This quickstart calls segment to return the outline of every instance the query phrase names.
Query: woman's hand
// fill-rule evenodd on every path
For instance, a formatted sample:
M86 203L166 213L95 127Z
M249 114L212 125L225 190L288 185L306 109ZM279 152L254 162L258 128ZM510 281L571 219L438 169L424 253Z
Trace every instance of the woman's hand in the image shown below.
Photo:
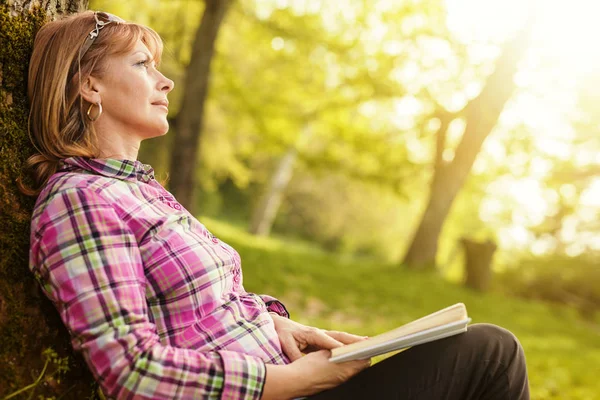
M364 369L370 366L370 360L361 360L338 363L333 363L328 360L331 354L330 350L321 350L306 355L288 365L277 365L267 364L266 380L261 400L268 400L275 399L280 400L312 395L322 391L336 387Z
M306 326L275 314L271 313L275 326L283 351L291 361L297 360L303 356L303 353L310 353L322 349L329 350L344 345L367 339L364 337L355 335L344 332L332 331L328 331L312 327Z

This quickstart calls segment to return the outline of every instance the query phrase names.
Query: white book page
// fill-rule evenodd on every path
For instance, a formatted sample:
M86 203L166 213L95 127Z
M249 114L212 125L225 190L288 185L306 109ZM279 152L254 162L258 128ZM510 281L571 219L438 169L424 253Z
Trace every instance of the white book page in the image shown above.
M392 330L376 336L364 341L358 342L341 347L332 350L332 357L338 357L347 353L354 353L362 349L373 348L401 338L408 337L416 333L430 330L439 327L466 320L467 318L466 308L463 303L458 303L454 305L441 310Z

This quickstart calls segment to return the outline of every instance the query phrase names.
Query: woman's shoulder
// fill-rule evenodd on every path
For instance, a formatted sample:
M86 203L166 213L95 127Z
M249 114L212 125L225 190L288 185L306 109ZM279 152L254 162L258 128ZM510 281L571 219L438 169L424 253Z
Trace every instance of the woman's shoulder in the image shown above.
M41 192L38 198L38 203L56 196L64 192L80 192L84 194L87 192L99 193L117 183L117 179L110 178L98 175L83 172L67 171L59 171L50 178L47 184Z
M45 213L49 212L54 213L73 206L77 203L104 202L110 202L105 196L110 193L112 186L119 183L119 180L98 175L78 172L68 171L70 172L58 172L51 177L46 185L37 198L32 217L32 220L35 220Z

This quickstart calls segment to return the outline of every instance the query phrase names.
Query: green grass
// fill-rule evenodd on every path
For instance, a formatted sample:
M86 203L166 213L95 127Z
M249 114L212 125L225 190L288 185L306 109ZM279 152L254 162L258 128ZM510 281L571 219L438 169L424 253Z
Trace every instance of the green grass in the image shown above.
M575 311L566 307L512 298L493 293L479 294L447 281L434 273L423 273L408 271L395 265L388 265L366 260L355 260L324 252L309 244L282 238L258 238L248 234L239 227L204 217L200 220L216 235L237 249L242 257L245 289L251 292L272 294L284 302L295 320L320 328L343 330L364 335L375 335L457 302L465 303L473 322L493 323L507 328L517 335L525 350L529 372L532 399L591 400L600 398L600 326L581 319Z

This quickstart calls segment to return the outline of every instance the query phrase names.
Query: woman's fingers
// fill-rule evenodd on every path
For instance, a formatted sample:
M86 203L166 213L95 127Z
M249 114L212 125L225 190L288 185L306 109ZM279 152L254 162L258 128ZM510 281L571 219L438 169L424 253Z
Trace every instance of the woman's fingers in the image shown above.
M322 330L318 329L311 329L306 335L306 341L309 346L315 347L321 349L325 349L329 350L338 347L343 346L344 343L337 340L326 333Z
M302 353L298 347L297 342L291 334L286 335L280 335L279 337L282 349L287 356L292 362L302 357Z
M368 337L356 335L344 332L336 331L325 331L326 334L338 341L344 344L349 344L367 339Z

